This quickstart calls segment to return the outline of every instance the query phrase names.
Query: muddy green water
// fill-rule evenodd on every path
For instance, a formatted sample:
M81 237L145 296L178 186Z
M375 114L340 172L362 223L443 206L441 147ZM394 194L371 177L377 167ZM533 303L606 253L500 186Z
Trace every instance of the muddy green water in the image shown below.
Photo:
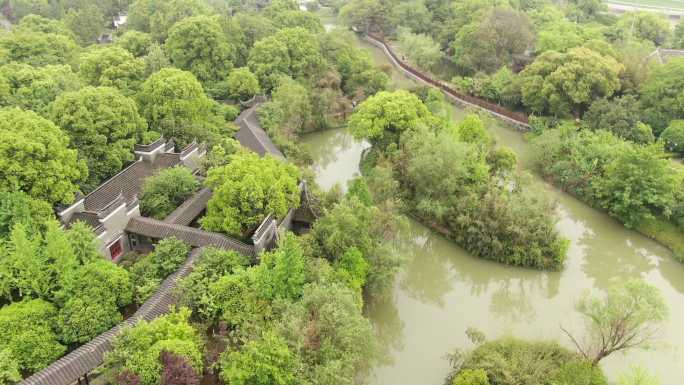
M410 262L398 278L392 300L370 309L370 316L389 351L389 361L376 368L369 383L375 385L441 385L448 370L446 354L456 348L471 347L464 331L470 326L480 329L490 338L508 335L534 339L553 339L571 348L569 341L560 331L559 324L581 334L583 326L580 316L574 309L574 303L585 290L605 290L611 282L632 277L642 277L658 287L667 300L671 314L670 319L660 335L660 343L656 349L614 355L601 362L611 381L634 364L642 365L660 377L662 385L684 385L684 289L684 265L674 261L670 252L659 244L625 228L604 214L561 192L534 176L535 186L557 201L560 218L557 228L571 243L565 269L561 272L541 272L510 267L474 258L455 244L432 232L416 222L412 222L408 233L400 235L406 245L403 251ZM344 186L348 180L359 173L358 167L362 149L368 145L355 140L342 129L308 135L304 141L310 144L315 161L314 169L321 187L328 188L337 183ZM490 129L500 145L505 145L518 153L522 168L529 168L529 148L522 135L512 129L494 124ZM380 65L386 63L386 57L372 46L364 45ZM395 87L407 87L412 83L395 72L393 78ZM453 108L454 119L463 115L463 111Z

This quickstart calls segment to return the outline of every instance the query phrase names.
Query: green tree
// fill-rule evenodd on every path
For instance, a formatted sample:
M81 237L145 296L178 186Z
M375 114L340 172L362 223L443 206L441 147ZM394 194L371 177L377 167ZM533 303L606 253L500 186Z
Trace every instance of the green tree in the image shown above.
M211 114L212 103L205 94L201 85L191 73L173 68L165 68L150 76L143 84L139 99L141 115L146 119L151 129L162 133L167 138L172 138L181 145L189 143L194 139L203 140L210 136L205 123Z
M50 114L52 120L68 134L72 145L79 150L80 157L85 159L90 171L88 180L84 184L86 190L92 190L103 180L119 172L126 163L134 159L133 148L136 143L140 142L146 128L144 120L139 115L136 104L133 100L122 95L118 90L108 87L87 87L78 91L64 93L51 105Z
M583 118L584 123L591 129L595 130L602 129L609 131L619 137L639 143L647 143L653 141L653 135L644 137L639 130L639 125L641 116L639 103L636 97L632 95L625 95L611 100L606 98L594 101L589 108ZM651 139L644 142L641 139Z
M647 348L656 336L661 326L668 318L669 313L667 305L658 289L654 286L640 279L633 279L611 286L605 297L594 296L587 292L581 297L576 306L577 310L586 317L589 342L585 344L581 344L568 332L563 329L573 342L581 354L595 365L604 358L615 352L638 348Z
M163 350L186 358L197 372L201 372L203 367L201 338L195 328L190 323L190 310L182 308L149 322L142 320L133 327L124 329L113 342L113 350L105 356L105 366L110 372L119 373L127 371L139 377L141 385L158 385L162 369L160 357Z
M142 58L145 64L145 76L147 77L154 73L160 71L161 69L171 67L171 64L162 46L155 42L156 43L152 43L149 49L149 53Z
M414 129L427 121L431 114L419 98L404 89L392 92L380 92L364 101L348 121L348 128L357 139L365 138L369 139L373 145L382 150L392 143L398 143L400 137L403 132Z
M324 35L322 39L322 49L330 62L335 64L337 70L340 74L341 78L341 87L345 94L360 99L364 98L386 89L389 79L385 73L376 68L373 61L367 51L360 49L353 44L354 38L350 31L344 31L340 29L336 29Z
M10 191L4 190L0 192L0 239L6 238L16 224L22 224L27 228L36 230L44 228L49 220L54 219L52 208L47 202L32 198L22 191Z
M324 32L324 29L318 16L312 12L302 11L298 9L294 10L288 10L276 13L271 19L275 27L279 29L302 27L314 34L319 34Z
M19 21L26 16L30 14L34 14L46 17L50 16L50 5L48 0L10 0L6 3L9 8L11 17L15 21Z
M647 79L642 85L640 89L640 98L643 108L645 122L651 125L656 136L657 136L669 125L672 120L679 119L684 119L684 58L675 58L662 65L655 68Z
M93 86L101 86L116 87L123 93L129 96L134 94L139 91L142 83L145 78L145 66L143 60L134 58L132 54L120 47L116 46L101 46L92 49L82 54L79 59L79 74L86 83Z
M115 39L115 44L123 48L137 58L142 57L148 54L153 41L150 35L147 33L134 30L130 30Z
M145 180L142 193L140 200L140 207L142 215L151 217L162 220L166 217L181 204L185 201L195 192L199 189L200 183L193 174L191 170L186 167L181 166L163 170L156 175L150 177Z
M24 191L34 198L45 200L51 204L60 203L69 203L73 200L74 194L78 190L77 183L86 179L88 174L86 164L78 160L76 150L69 149L69 139L56 125L32 112L14 108L0 110L0 179L0 187L11 190L20 190Z
M76 9L70 9L63 18L64 23L74 34L78 43L84 46L95 43L104 31L105 21L104 16L98 6L93 4L86 4Z
M306 279L306 261L302 247L296 237L289 233L279 244L276 250L261 255L261 260L257 270L259 274L258 281L258 288L260 296L272 301L276 299L295 300L301 297Z
M174 237L170 237L162 240L156 245L154 251L138 260L130 269L135 291L134 295L136 303L141 304L154 294L163 280L169 275L178 269L186 259L190 250L188 245Z
M672 28L670 23L665 16L655 12L643 11L637 12L626 12L621 15L615 27L618 30L617 35L623 40L637 39L638 40L648 40L652 42L657 46L663 45L669 38L672 32Z
M177 23L170 29L168 38L165 44L165 49L172 64L177 67L190 72L205 85L211 84L225 79L232 67L235 54L234 49L228 42L216 18L205 16L197 16L187 18Z
M430 70L441 61L444 55L441 51L439 44L434 41L429 35L423 34L415 34L405 29L399 33L399 39L402 49L408 56L408 57L420 67L425 69Z
M680 21L676 26L674 30L672 42L672 48L679 49L684 49L684 21Z
M250 265L251 261L249 257L234 251L211 248L203 248L199 260L194 266L192 271L188 277L182 281L180 286L183 294L181 298L182 304L193 310L193 313L206 320L215 318L213 312L215 307L209 292L210 284L216 281L221 277L232 274L241 268L245 268Z
M56 310L53 305L43 300L35 299L14 303L0 308L0 344L11 353L22 370L37 371L47 366L62 355L67 348L59 343L55 332L56 316Z
M72 297L66 301L63 307L59 310L59 314L57 320L57 326L60 336L60 340L66 344L85 343L112 327L121 322L122 318L115 303L108 298L90 297Z
M206 216L201 220L202 227L211 231L218 231L240 237L245 237L255 229L267 215L271 214L278 218L283 218L289 209L298 207L300 195L298 184L300 177L300 172L294 165L283 162L270 156L262 158L253 153L234 154L228 165L209 170L205 184L212 189L214 194L208 203Z
M14 29L14 31L21 32L33 32L55 34L59 34L74 38L73 32L66 27L62 21L51 19L35 14L29 14L21 19Z
M396 25L409 28L412 32L420 34L432 32L430 27L431 27L433 15L426 5L426 2L422 0L410 0L412 1L401 2L395 6L393 14L394 22Z
M64 92L74 91L80 88L81 84L80 80L67 65L49 65L42 67L34 67L27 64L12 63L0 67L0 74L9 82L9 95L6 102L10 105L32 110L42 115L47 115L48 104L55 100L57 96Z
M378 360L378 343L369 320L361 314L362 299L358 292L348 288L342 283L332 281L327 283L315 283L306 286L300 301L289 306L282 317L280 332L288 342L289 346L297 347L297 355L301 357L305 367L302 376L312 383L339 385L353 383L355 376L368 376L369 371Z
M279 77L285 75L295 79L300 78L314 78L321 73L324 63L319 42L315 35L303 28L286 28L279 31L274 35L265 38L255 43L249 54L248 67L258 77L263 88L269 90L275 86Z
M36 66L41 66L51 64L73 64L74 60L79 48L71 37L59 34L31 32L16 32L2 35L0 38L0 48L2 52L0 59L3 63L14 62L24 63Z
M272 332L265 332L259 340L247 342L239 351L227 351L221 355L221 370L220 375L223 380L231 384L240 385L293 385L298 383L298 368L297 355L292 352L282 337Z
M312 105L311 96L308 89L303 85L287 77L281 77L278 82L272 93L271 101L263 105L258 111L258 115L261 123L275 139L277 143L279 137L285 137L286 140L293 140L299 135L305 133L310 128L312 112Z
M380 0L353 0L346 3L340 10L339 15L342 21L348 26L367 32L374 30L378 30L382 31L388 29L390 23L392 2Z
M525 13L505 8L493 8L481 21L477 20L466 26L459 31L452 46L454 53L453 57L454 61L459 67L468 72L482 71L489 73L493 72L504 66L512 64L514 56L522 54L533 45L535 38L534 30L530 20Z
M603 36L600 31L586 26L571 22L565 19L562 19L549 22L542 25L539 30L536 45L536 52L540 54L549 51L565 52L569 49L579 47L587 41L591 39L599 39Z
M662 158L662 146L654 145L646 147L630 146L619 152L615 160L606 166L603 177L592 181L596 189L597 197L603 207L607 208L610 214L618 218L629 227L635 227L647 220L659 215L669 216L675 204L676 192L679 187L677 179L671 167L669 160Z
M155 40L161 43L165 41L172 26L177 22L189 17L207 14L209 11L201 0L136 0L129 6L128 17L128 23L130 28L143 32L150 33Z
M246 67L232 69L227 79L227 83L228 93L231 98L239 100L247 100L261 91L258 80L254 74Z
M659 138L664 143L666 150L680 155L684 155L684 120L673 120L670 125L662 132Z
M592 101L601 97L608 97L620 89L620 83L619 76L623 70L623 66L610 57L605 57L587 48L574 48L565 53L560 53L552 51L544 53L519 74L522 88L522 101L531 111L539 113L550 113L556 116L567 116L570 112L581 116L586 108Z

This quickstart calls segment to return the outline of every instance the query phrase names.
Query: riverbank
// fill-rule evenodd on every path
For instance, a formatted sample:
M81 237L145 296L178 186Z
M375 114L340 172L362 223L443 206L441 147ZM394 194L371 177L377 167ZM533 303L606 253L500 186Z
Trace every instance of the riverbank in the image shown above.
M476 258L437 233L411 219L409 229L401 235L402 252L410 261L396 283L393 296L386 302L377 304L367 311L390 352L387 362L375 369L373 378L369 379L370 385L411 384L441 384L450 366L443 356L455 348L467 348L471 346L464 332L470 326L476 326L491 338L512 335L522 338L556 340L569 347L570 343L560 331L559 324L577 330L581 330L581 319L574 309L574 303L585 290L605 290L612 281L641 277L660 288L671 309L671 318L662 335L663 344L648 352L636 351L610 358L601 364L611 380L634 364L640 364L659 375L664 384L684 383L684 374L680 372L681 354L675 347L684 345L684 311L678 304L684 303L684 266L673 259L671 253L661 245L623 226L602 212L594 209L548 184L534 174L535 188L557 202L561 220L556 226L560 233L571 241L565 268L562 272L544 272L512 267ZM358 167L362 152L370 144L354 140L345 130L332 130L308 135L302 138L312 148L313 168L321 188L328 189L337 182L344 186L349 179L360 174ZM495 122L487 127L498 142L512 149L518 156L520 169L531 170L532 161L528 144L520 132ZM392 89L411 88L418 85L391 66ZM367 50L379 66L389 66L386 55L377 48L360 40L358 45ZM464 110L451 105L449 112L453 119L461 119L465 114ZM329 18L326 29L335 26Z
M460 98L443 85L438 81L432 80L427 76L422 74L418 71L409 67L399 59L397 55L393 53L389 45L375 37L365 35L361 37L377 48L387 56L388 61L406 76L415 80L425 85L441 89L449 101L460 106L471 107L483 110L487 112L504 123L518 129L530 128L513 116L509 117L503 108L498 108L503 111L489 109L489 107L480 103L472 104ZM645 236L657 241L671 250L678 261L684 262L684 230L664 218L658 217L647 221L636 227L636 230Z

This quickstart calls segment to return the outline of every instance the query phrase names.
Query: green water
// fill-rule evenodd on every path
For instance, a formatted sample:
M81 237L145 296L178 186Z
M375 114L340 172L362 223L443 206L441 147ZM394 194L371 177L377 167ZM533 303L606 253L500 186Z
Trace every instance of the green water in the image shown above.
M471 326L481 329L490 338L508 335L534 339L551 339L572 347L558 326L581 333L583 326L580 316L574 309L574 303L585 290L605 290L611 282L634 277L642 277L659 288L670 306L670 320L661 333L659 346L649 351L632 351L626 354L616 354L600 362L612 381L633 364L642 365L659 376L663 385L684 385L684 355L680 348L684 344L684 265L674 261L670 252L659 244L627 229L606 215L559 191L535 176L535 186L557 201L560 218L557 228L571 243L565 269L561 272L541 272L510 267L475 258L453 243L435 234L418 223L412 221L409 232L401 235L409 263L398 279L391 301L370 309L370 316L389 351L388 362L376 368L369 383L375 385L441 385L448 370L448 363L444 356L456 348L471 347L464 330ZM337 183L345 185L348 180L359 173L358 166L362 151L367 144L356 141L342 129L308 135L305 139L312 149L318 182L326 189ZM522 169L529 167L529 148L520 132L495 124L490 129L500 145L505 145L518 153ZM393 78L395 87L408 87L413 83L394 71ZM388 62L381 51L363 43L379 64ZM464 112L454 107L453 114L458 119Z

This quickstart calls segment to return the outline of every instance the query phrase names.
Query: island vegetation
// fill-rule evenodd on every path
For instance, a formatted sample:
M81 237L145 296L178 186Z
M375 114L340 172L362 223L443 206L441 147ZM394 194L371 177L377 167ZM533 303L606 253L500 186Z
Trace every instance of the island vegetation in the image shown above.
M444 94L432 88L393 89L389 68L379 68L351 30L324 28L318 16L293 1L147 0L4 0L1 19L9 28L0 35L0 385L17 383L124 321L181 270L195 264L174 293L176 305L167 314L121 329L99 370L103 382L117 385L198 384L204 380L230 385L363 384L388 349L366 312L372 304L391 297L404 261L396 242L408 215L457 243L474 256L517 267L562 271L570 243L558 232L556 203L535 189L514 152L494 140L488 128L495 123L485 112L473 110L457 121L451 117ZM324 5L358 33L384 38L411 65L463 93L528 116L535 171L557 186L671 248L684 262L684 59L653 57L665 48L684 49L684 21L675 26L654 13L640 11L611 16L599 0L578 1L384 0L330 0L306 3L310 11ZM608 289L605 296L588 293L578 300L576 309L588 321L582 331L561 325L575 351L552 341L530 341L510 336L489 340L475 330L468 331L475 348L450 355L453 368L446 381L452 385L602 385L608 383L599 362L615 352L648 347L668 317L668 306L657 289L642 280L629 280ZM102 258L98 235L87 222L59 223L56 215L137 160L135 149L163 139L179 150L193 143L208 151L196 174L183 167L170 167L145 178L139 201L141 216L161 222L202 188L213 193L196 227L244 244L269 215L280 219L306 204L314 217L308 232L279 234L275 247L254 256L208 246L198 250L174 236L159 240L146 253L125 255L118 265ZM318 189L310 169L311 157L301 138L308 133L342 126L371 145L362 160L363 175L349 182L346 193ZM248 107L284 156L258 156L236 141L236 120ZM646 371L636 369L620 378L620 385L657 384Z

